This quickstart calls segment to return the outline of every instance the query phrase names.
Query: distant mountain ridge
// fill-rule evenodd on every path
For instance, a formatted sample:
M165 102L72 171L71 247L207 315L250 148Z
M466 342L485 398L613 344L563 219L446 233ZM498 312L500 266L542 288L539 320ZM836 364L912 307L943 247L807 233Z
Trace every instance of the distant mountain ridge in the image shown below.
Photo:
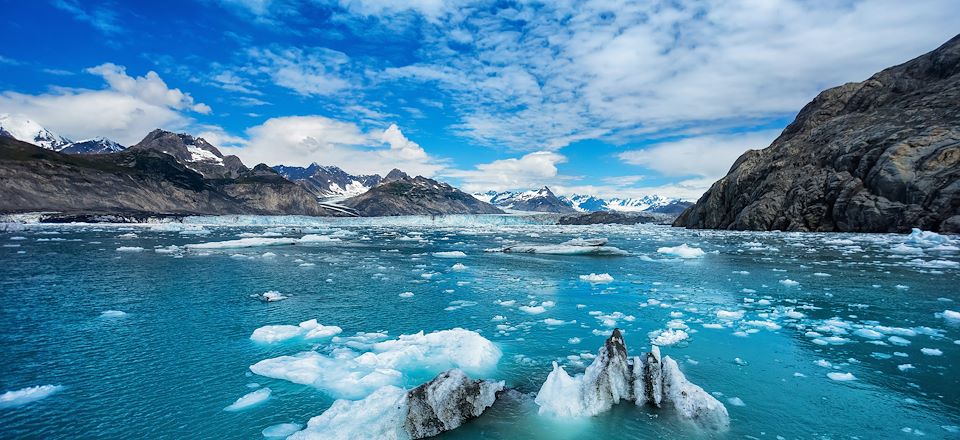
M364 216L432 215L451 214L501 214L503 211L464 192L448 184L421 176L412 177L395 168L383 178L380 183L367 191L344 201L344 205L354 209Z
M321 166L315 162L307 167L302 167L278 165L273 167L279 174L303 187L321 200L339 200L359 195L380 183L382 178L379 174L367 175L352 175L336 166Z
M522 211L530 211L564 213L612 211L625 212L655 212L669 214L678 214L693 203L654 194L635 198L614 198L604 199L596 196L576 194L571 196L557 196L546 186L538 190L524 191L506 191L502 192L492 191L473 194L479 199L490 203L501 208Z
M113 141L102 137L78 141L74 141L56 134L37 123L29 119L0 112L0 137L7 137L36 145L43 148L68 154L101 154L122 151L125 147Z

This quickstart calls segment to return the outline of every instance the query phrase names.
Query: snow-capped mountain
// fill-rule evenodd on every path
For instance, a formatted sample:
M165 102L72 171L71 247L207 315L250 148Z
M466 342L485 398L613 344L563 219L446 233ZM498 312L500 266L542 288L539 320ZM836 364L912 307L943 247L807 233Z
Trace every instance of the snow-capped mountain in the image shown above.
M69 154L102 154L123 151L125 147L105 137L96 137L96 138L72 142L62 147L58 152Z
M343 199L362 194L383 180L380 175L352 175L335 166L322 166L315 163L307 167L301 167L278 165L272 168L284 177L299 184L320 199L331 201Z
M29 119L0 112L0 136L8 137L39 146L43 148L68 154L97 154L117 152L124 150L123 146L107 138L99 137L75 142L69 139L54 133L35 122Z
M156 150L174 157L181 163L209 178L235 178L249 170L236 155L224 155L214 146L202 138L197 137L184 133L175 133L159 129L155 129L138 143L130 147L131 150Z
M556 196L548 187L545 186L537 190L517 192L502 192L490 191L483 193L474 194L474 197L498 207L505 209L520 211L567 213L577 212L567 203L566 203Z
M0 113L0 136L10 137L15 139L33 144L51 150L58 151L67 145L71 143L71 141L48 130L39 124L29 119L4 113Z

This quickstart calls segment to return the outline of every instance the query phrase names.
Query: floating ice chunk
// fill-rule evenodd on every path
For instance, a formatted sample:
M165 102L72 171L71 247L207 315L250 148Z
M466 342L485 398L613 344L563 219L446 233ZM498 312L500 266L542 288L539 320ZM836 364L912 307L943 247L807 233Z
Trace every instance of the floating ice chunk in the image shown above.
M127 316L127 313L122 311L116 310L107 310L102 312L100 316L103 318L118 318Z
M362 398L374 390L386 385L402 385L404 378L426 372L438 372L453 368L458 368L470 374L485 375L495 368L502 354L498 347L476 332L456 328L426 334L422 332L408 335L400 335L397 339L371 343L367 337L338 338L352 348L339 347L326 354L310 351L291 356L284 356L263 360L250 367L251 372L259 375L314 386L340 398Z
M677 257L686 259L699 258L707 254L702 249L688 246L687 244L683 244L675 247L661 247L657 249L657 253L677 256Z
M467 268L468 267L461 263L455 263L451 268L451 270L456 271L463 271L467 269Z
M286 438L291 435L302 429L302 425L295 423L282 423L280 424L272 425L262 430L262 435L266 438Z
M116 249L117 252L140 252L144 251L144 247L132 246L121 246Z
M734 320L741 319L744 315L745 312L742 310L732 311L722 310L718 310L716 313L717 318L725 320Z
M727 402L734 406L736 406L741 407L746 406L742 399L738 397L732 397L727 399Z
M329 236L312 234L307 234L300 238L297 242L302 244L313 243L320 243L337 242L342 241L338 238Z
M947 244L952 244L953 241L948 237L934 232L924 231L917 228L913 228L906 241L912 244L924 247Z
M944 353L939 349L933 348L922 348L921 351L923 354L931 356L940 356Z
M243 238L242 239L214 242L188 244L184 246L189 249L222 249L243 248L267 246L289 245L293 245L297 243L299 239L291 238Z
M289 436L287 440L346 440L365 439L406 440L412 437L403 429L407 411L406 391L395 386L383 386L362 400L355 401L345 400L338 400L322 414L310 419L305 429Z
M535 306L525 306L527 305L518 307L519 310L529 314L535 315L540 314L546 312L546 308L541 305Z
M572 337L568 339L567 342L571 344L579 344L581 341L581 339L577 337Z
M695 421L703 426L714 429L721 429L729 425L729 414L721 402L700 387L688 381L680 370L676 362L667 355L663 360L663 400L672 403L673 407L684 417Z
M224 408L225 411L237 411L244 410L261 403L269 399L271 395L271 388L263 388L249 393L239 398L232 404Z
M835 381L853 381L857 379L853 374L848 372L846 373L835 372L827 373L827 377Z
M582 398L582 376L575 378L571 377L564 369L553 361L553 369L540 389L535 400L539 408L539 415L547 414L559 417L576 417L584 414Z
M491 317L491 322L499 322L506 321L507 318L501 315L495 315L492 319Z
M960 312L955 311L951 310L944 310L942 313L942 317L947 320L950 321L960 322Z
M268 291L258 295L259 299L266 302L273 302L288 299L288 297L276 291Z
M667 329L669 330L656 330L647 335L651 338L651 343L658 346L666 346L673 345L688 339L689 335L683 330Z
M299 326L289 325L267 325L254 330L250 337L250 339L257 342L269 344L288 340L301 335L302 330Z
M62 390L64 386L56 385L42 385L23 388L18 390L8 391L0 395L0 408L8 408L17 407L43 399Z
M783 279L785 280L780 280L779 283L785 286L791 287L792 286L796 286L800 284L799 282L789 279Z
M832 368L832 364L830 362L823 359L821 359L814 362L817 365L821 367L828 368Z
M607 241L604 237L600 239L575 239L559 244L549 245L518 244L505 247L501 249L486 249L485 252L528 253L550 254L557 255L582 255L605 256L624 256L628 253L613 246L606 246Z
M907 371L915 368L912 364L906 363L908 364L901 364L896 367L901 371Z
M547 318L542 321L547 325L550 326L557 326L574 323L577 321L565 321L551 318Z
M414 293L412 292L406 291L408 292L403 292L398 295L399 297L404 298L410 298L414 296Z
M888 339L889 342L895 345L902 346L910 345L911 343L910 341L906 339L899 336L893 335L895 336L890 336Z
M441 252L433 252L432 255L438 258L462 258L468 256L464 252L460 251L445 251Z
M919 248L909 246L905 244L901 243L890 248L890 252L895 254L908 255L915 255L922 254L923 250Z
M554 368L538 392L535 402L540 406L539 414L563 417L592 416L608 410L623 399L629 399L631 387L627 355L621 333L615 329L598 353L595 359L582 375L570 377L563 368L553 363Z
M884 334L871 329L862 328L853 332L854 335L862 337L868 339L877 340L883 338Z
M831 277L831 275L827 273L820 272L816 272L812 274L815 276L822 277Z
M580 275L579 278L582 281L593 283L608 283L614 281L613 277L607 273L598 274L592 273L588 275Z
M779 330L782 326L771 321L752 320L742 323L754 327L758 327L765 328L772 331Z

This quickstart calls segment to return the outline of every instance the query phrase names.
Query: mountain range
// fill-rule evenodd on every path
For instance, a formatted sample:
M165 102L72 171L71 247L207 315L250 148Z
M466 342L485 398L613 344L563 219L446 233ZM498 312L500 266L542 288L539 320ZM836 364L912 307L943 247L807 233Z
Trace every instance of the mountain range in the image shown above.
M69 154L96 154L117 152L124 150L123 146L111 140L101 137L86 140L74 141L51 132L39 124L29 119L15 116L0 112L0 137L6 137L21 140L51 150Z
M278 165L272 168L286 178L302 186L321 200L330 201L338 201L361 194L380 183L382 178L379 174L354 176L335 166L321 166L314 162L307 167L301 167Z
M548 187L544 186L537 190L521 191L507 191L503 192L491 191L473 194L479 199L490 203L502 209L522 211L565 213L613 211L622 212L651 212L678 215L693 203L657 195L651 195L635 198L612 198L606 199L595 196L577 194L570 196L556 196Z

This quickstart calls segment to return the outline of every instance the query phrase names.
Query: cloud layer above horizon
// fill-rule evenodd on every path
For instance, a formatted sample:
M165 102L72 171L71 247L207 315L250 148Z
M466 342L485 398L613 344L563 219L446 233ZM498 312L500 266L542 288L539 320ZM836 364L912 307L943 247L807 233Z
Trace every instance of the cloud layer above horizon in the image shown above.
M0 50L0 113L22 114L63 135L75 138L106 136L130 146L155 127L194 133L251 163L306 165L312 162L339 166L352 173L384 173L392 168L448 180L470 191L521 189L549 185L559 193L587 192L602 196L632 196L655 193L694 200L746 150L766 147L804 104L825 88L868 78L872 73L930 51L957 33L954 17L960 16L960 3L945 0L899 1L587 1L521 2L413 0L405 3L380 0L227 0L150 5L59 0L12 5L9 15L19 20L17 31L1 30L12 44ZM55 23L66 35L50 42L30 38L31 24ZM170 32L156 31L155 23L169 23ZM49 47L60 56L39 55ZM187 28L191 44L182 44Z

